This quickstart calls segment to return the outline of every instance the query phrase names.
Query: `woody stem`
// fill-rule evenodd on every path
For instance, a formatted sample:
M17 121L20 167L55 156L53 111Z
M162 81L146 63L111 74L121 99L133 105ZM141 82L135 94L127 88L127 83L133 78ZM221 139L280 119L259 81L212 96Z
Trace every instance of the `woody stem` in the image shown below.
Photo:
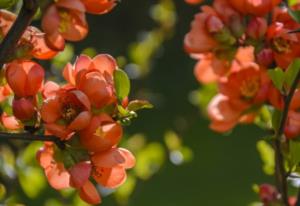
M8 33L3 40L0 45L0 69L2 69L4 64L8 61L10 56L14 51L19 40L22 36L26 29L30 24L38 8L38 0L23 0L23 4L16 20L12 26Z
M63 141L59 138L55 136L49 135L36 135L29 133L10 133L0 132L0 141L3 140L10 140L14 139L15 140L32 141L45 141L54 142L57 146L58 147L63 150L66 146L64 141Z
M282 113L278 130L275 133L274 147L275 149L275 162L276 164L275 169L275 173L277 182L277 186L282 198L282 200L285 206L288 206L288 197L287 184L286 173L284 165L284 157L282 151L282 143L286 141L284 135L284 131L291 101L296 90L300 79L300 71L299 71L287 95L283 95L284 101L284 107Z

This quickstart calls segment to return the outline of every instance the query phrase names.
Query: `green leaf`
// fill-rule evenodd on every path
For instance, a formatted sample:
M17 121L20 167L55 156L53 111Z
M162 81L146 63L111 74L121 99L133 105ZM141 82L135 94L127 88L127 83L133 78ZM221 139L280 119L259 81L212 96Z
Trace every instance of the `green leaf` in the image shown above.
M15 0L1 0L0 3L0 9L4 9L12 7L15 3L16 4L17 1Z
M300 58L296 58L288 67L286 72L285 73L285 81L284 79L285 84L289 87L291 87L292 83L294 82L297 75L300 69Z
M283 84L285 79L285 74L281 68L277 67L278 68L268 70L268 74L272 81L275 87L280 91L282 91Z
M291 6L292 6L298 3L297 0L288 0L288 5Z
M300 23L300 11L298 10L291 10L288 6L287 9L288 7L288 12L289 14L293 19L295 21L298 23Z
M19 178L20 184L23 190L27 196L31 198L35 198L39 195L43 188L45 188L46 184L44 175L41 169L36 167L26 167L26 169L20 169L18 173L19 173Z
M298 141L291 141L289 142L289 146L291 157L291 159L294 164L298 164L300 161L300 142Z
M149 109L153 108L153 105L147 101L145 100L134 100L130 102L129 103L127 109L130 111L135 111L143 109Z
M144 148L139 152L135 155L137 160L136 165L134 169L136 175L140 178L144 180L148 179L160 169L164 163L166 158L165 153L164 147L159 143L150 143Z
M119 100L123 100L126 96L127 97L130 91L130 81L127 75L123 70L117 69L114 73L114 81L116 92L117 97Z
M273 112L272 117L272 125L273 129L277 131L278 130L280 125L280 121L282 113L280 110L275 109Z
M257 149L260 155L261 159L263 163L263 171L268 175L272 175L274 174L275 162L274 163L275 154L273 149L266 141L262 140L257 142Z

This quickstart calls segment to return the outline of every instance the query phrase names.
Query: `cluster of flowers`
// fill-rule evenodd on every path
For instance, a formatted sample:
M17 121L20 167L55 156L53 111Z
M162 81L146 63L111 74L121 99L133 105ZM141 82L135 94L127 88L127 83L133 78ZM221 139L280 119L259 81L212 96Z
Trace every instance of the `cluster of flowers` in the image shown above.
M277 111L282 111L284 107L284 99L291 87L291 83L282 79L295 76L291 69L300 55L300 34L296 32L300 27L299 21L292 13L300 9L300 1L294 1L293 5L288 7L284 1L278 0L263 0L259 1L245 0L214 0L211 5L205 5L201 6L200 12L196 14L191 24L191 30L185 35L184 48L197 62L194 69L194 73L198 81L203 84L217 84L217 94L213 97L208 105L208 116L211 121L210 128L215 131L222 133L232 130L238 123L256 123L262 114L262 108L268 108L272 115ZM284 129L284 136L289 139L296 139L300 134L300 90L297 88L291 101ZM269 185L261 185L260 190L260 196L264 205L275 205L280 202L280 195L275 188ZM204 2L200 0L186 0L187 3L196 4ZM273 129L270 122L264 125L269 129ZM294 205L296 201L291 200L290 205Z
M128 150L116 147L122 138L123 130L118 118L120 108L124 111L130 113L128 107L129 103L127 97L118 97L116 89L115 76L116 70L120 71L114 58L106 54L100 54L93 58L83 55L79 56L74 65L68 63L63 70L63 76L67 82L64 86L51 81L44 83L45 71L39 64L31 60L31 58L44 59L51 59L60 51L64 49L65 40L75 41L80 40L86 36L88 30L84 12L100 14L110 11L115 5L115 0L59 0L52 1L43 8L42 24L43 32L36 28L31 26L27 28L8 62L4 67L0 90L0 101L4 104L11 102L13 116L3 112L1 118L2 125L6 130L18 132L30 128L36 133L55 136L64 144L64 148L60 148L55 142L45 142L44 146L37 153L37 160L43 169L50 185L57 190L71 187L77 189L81 198L88 203L97 204L102 202L94 183L100 183L103 187L115 188L121 185L126 179L126 169L132 168L135 164L135 158ZM14 14L4 10L0 10L0 40L4 39L16 18Z
M279 67L283 71L287 70L291 62L296 58L300 56L300 35L297 33L289 33L300 27L300 25L289 15L287 6L280 4L281 0L265 0L259 2L246 0L242 1L232 0L214 0L211 6L202 6L200 12L195 17L191 25L191 29L185 37L184 42L185 49L194 58L198 60L193 73L202 84L218 83L218 93L211 101L208 107L208 114L211 121L210 127L214 130L220 132L225 132L230 130L235 127L238 123L252 123L259 112L262 105L270 105L277 109L281 110L283 106L283 99L281 94L272 82L267 72L269 68ZM299 98L300 92L297 90L292 101L285 131L285 135L289 138L293 138L300 134L300 114L298 111L300 104ZM298 8L300 4L296 4L290 9L294 10Z

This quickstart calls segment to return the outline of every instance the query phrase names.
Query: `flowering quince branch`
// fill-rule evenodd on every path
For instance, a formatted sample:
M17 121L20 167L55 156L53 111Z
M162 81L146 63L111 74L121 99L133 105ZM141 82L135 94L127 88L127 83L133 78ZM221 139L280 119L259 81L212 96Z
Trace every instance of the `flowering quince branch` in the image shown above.
M52 135L37 135L29 133L12 133L0 132L0 139L5 139L9 140L11 139L27 141L43 141L54 142L57 146L59 148L62 150L64 150L66 146L64 141L57 137Z
M194 73L198 81L203 84L216 83L217 91L211 92L213 96L207 106L207 114L211 121L210 128L217 132L223 133L231 131L238 123L255 124L267 131L274 131L272 138L267 138L258 142L257 147L260 152L264 162L265 155L268 154L273 157L270 164L275 165L268 171L264 169L268 175L275 175L277 187L267 184L262 184L257 191L264 206L273 205L295 206L297 200L300 206L300 197L289 196L287 178L294 173L298 174L300 167L300 144L299 140L300 134L300 90L298 86L300 78L300 36L297 30L300 26L299 1L270 0L253 1L249 0L213 0L210 5L203 5L200 12L196 14L191 24L191 29L184 37L184 48L192 57L198 61L194 69ZM203 2L200 0L185 0L191 4L197 4ZM272 139L273 147L266 141ZM207 90L203 89L203 96L207 94Z
M284 106L280 120L280 122L279 127L277 131L275 131L275 141L274 139L275 153L276 167L275 171L278 185L279 192L281 193L283 202L288 206L288 198L287 187L286 172L284 166L284 156L283 158L281 143L285 141L287 141L286 140L283 135L291 102L296 90L300 80L300 70L299 70L289 91L288 94L283 94ZM298 201L300 201L299 198Z
M101 204L101 197L95 186L96 183L108 188L115 189L126 181L126 170L135 166L135 158L133 154L124 148L118 147L123 135L123 125L129 124L131 119L136 117L137 110L153 107L147 101L135 100L129 102L128 97L130 90L130 81L126 73L118 67L116 60L108 54L100 54L92 58L85 55L80 55L72 66L70 62L64 67L62 75L66 81L63 86L51 81L44 82L45 72L42 66L30 59L33 58L44 60L51 59L59 52L64 50L66 41L79 41L85 38L88 32L88 25L85 14L104 14L112 10L117 2L113 0L66 0L44 1L42 5L38 5L36 0L24 0L23 5L18 17L14 14L5 10L0 10L0 36L3 40L0 46L0 66L4 67L0 89L0 101L4 107L10 109L7 115L5 108L0 117L1 127L8 133L0 132L0 139L14 139L32 141L44 141L44 145L36 154L37 161L43 169L50 185L57 190L72 188L77 190L81 199L90 204ZM42 14L41 26L43 33L37 28L29 25L37 9L37 5L41 8ZM40 130L44 131L44 135L35 134Z
M16 20L6 36L5 37L0 45L0 69L2 69L3 65L10 60L10 55L13 53L16 46L19 40L25 31L26 29L30 24L38 8L38 4L37 0L23 0L23 4L21 8L20 12Z

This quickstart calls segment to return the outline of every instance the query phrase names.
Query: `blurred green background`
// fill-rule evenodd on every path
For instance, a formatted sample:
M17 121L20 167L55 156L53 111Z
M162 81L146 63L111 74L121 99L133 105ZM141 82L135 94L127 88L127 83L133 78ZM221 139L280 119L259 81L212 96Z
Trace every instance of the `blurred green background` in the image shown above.
M91 55L98 53L108 53L118 58L119 64L129 75L132 80L132 86L131 99L146 99L155 105L154 109L139 112L139 117L133 121L131 125L125 128L126 134L122 144L132 150L137 156L138 163L136 168L129 172L129 178L125 185L117 192L102 189L103 199L102 206L114 206L118 205L139 206L244 206L258 199L252 188L252 184L273 181L263 174L261 161L256 148L256 142L265 134L255 126L239 126L232 133L224 135L216 134L208 129L209 122L205 118L199 106L199 97L195 91L199 90L200 86L193 75L193 67L195 63L183 50L183 37L188 32L193 15L200 9L196 6L189 6L182 0L123 0L111 13L101 16L88 16L90 31L88 38L68 48L66 52L55 60L52 65L44 63L47 68L51 67L54 74L59 73L66 60L74 60L73 51L76 56L83 51ZM35 143L25 150L25 155L23 151L17 152L8 148L15 148L26 147L22 142L14 142L7 146L2 146L0 150L1 177L0 181L6 185L6 195L0 185L0 198L13 206L16 202L30 206L83 205L73 193L68 191L60 194L48 186L40 168L35 166L34 153L41 144ZM200 103L209 98L202 95Z

